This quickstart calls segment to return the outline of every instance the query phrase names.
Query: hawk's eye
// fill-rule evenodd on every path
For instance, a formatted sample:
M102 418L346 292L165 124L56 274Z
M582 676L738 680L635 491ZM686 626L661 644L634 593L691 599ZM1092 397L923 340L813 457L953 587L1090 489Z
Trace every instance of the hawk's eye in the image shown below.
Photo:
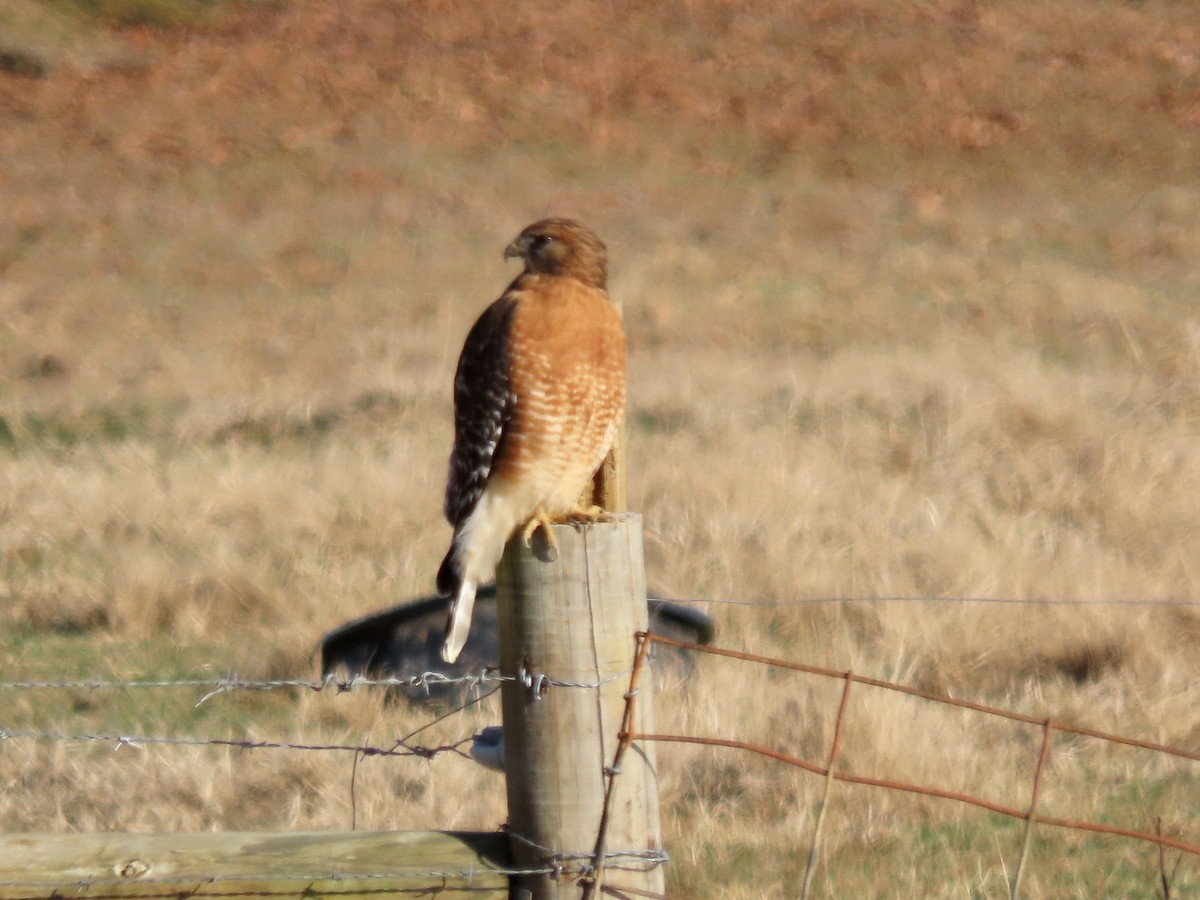
M551 236L543 234L535 235L534 244L535 249L541 249L551 243L553 239Z

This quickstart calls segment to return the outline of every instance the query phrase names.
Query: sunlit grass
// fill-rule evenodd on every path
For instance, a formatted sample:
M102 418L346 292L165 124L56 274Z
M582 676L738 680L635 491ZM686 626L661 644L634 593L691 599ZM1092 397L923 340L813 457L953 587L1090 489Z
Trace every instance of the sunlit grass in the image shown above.
M108 23L193 23L165 37L105 32L118 48L91 60L56 49L45 72L0 75L6 174L0 182L0 626L9 678L311 675L319 635L346 620L428 592L449 531L440 517L454 359L470 321L512 276L499 252L519 227L550 211L581 216L606 238L630 336L629 504L645 516L648 583L668 596L771 599L855 595L1186 598L1200 596L1200 377L1198 132L1188 124L1197 75L1184 7L1002 4L962 11L871 5L647 8L617 22L589 3L533 9L486 3L467 17L422 4L302 2L208 19L211 3L97 7ZM1195 748L1200 618L1190 609L894 604L711 608L721 644L900 681L1038 715ZM505 816L501 779L460 758L362 761L353 801L345 755L4 741L3 830L347 828L438 827L495 828ZM673 895L742 898L796 894L823 782L727 751L671 746L658 748ZM951 804L838 785L815 884L827 896L1007 896L1023 826ZM432 715L367 694L228 696L73 691L12 696L5 728L101 729L389 745ZM847 733L847 766L1026 803L1037 733L863 693ZM709 661L659 709L662 730L741 737L824 760L840 688ZM1200 780L1194 768L1066 741L1052 755L1047 808L1197 839L1193 824ZM1027 876L1028 897L1158 896L1154 848L1038 829ZM453 742L500 717L494 702L438 726L423 743ZM86 18L66 2L35 8L84 35ZM1173 884L1182 897L1200 876L1185 858Z

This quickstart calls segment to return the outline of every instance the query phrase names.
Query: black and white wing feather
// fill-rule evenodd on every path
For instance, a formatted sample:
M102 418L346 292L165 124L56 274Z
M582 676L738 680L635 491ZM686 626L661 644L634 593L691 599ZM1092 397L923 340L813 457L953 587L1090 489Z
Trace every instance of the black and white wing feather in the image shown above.
M515 399L510 390L508 337L515 300L508 293L486 309L469 332L459 359L454 384L455 437L450 458L444 509L445 517L457 528L473 511L486 485L504 438L505 430L512 416Z

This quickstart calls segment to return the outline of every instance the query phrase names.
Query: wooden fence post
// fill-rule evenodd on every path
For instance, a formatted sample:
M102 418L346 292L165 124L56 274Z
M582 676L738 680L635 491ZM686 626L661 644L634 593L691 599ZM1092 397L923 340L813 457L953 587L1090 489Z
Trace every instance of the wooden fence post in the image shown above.
M502 685L511 850L517 867L551 867L559 871L517 878L515 898L579 898L579 872L590 863L604 806L608 775L617 748L636 645L635 633L648 626L640 515L622 513L612 522L581 527L554 526L559 553L555 562L541 562L519 539L509 542L497 573L501 673L518 679ZM610 856L604 879L607 886L630 889L635 896L661 895L664 883L661 863L644 855L661 851L653 746L644 744L626 756L614 790L606 843ZM641 678L632 731L644 732L652 726L652 677Z

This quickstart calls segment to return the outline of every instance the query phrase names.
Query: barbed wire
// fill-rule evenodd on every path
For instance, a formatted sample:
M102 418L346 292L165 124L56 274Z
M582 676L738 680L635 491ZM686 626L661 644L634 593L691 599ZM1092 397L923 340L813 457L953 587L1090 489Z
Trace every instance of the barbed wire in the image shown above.
M873 604L896 603L965 604L1072 606L1124 606L1186 608L1200 608L1200 599L1144 598L1064 598L1044 597L1017 598L989 596L958 597L929 595L863 595L859 596L835 596L804 598L760 599L722 598L669 598L669 602L679 604L704 604L755 607L778 607L826 604Z
M470 759L459 747L473 739L473 734L453 743L435 746L406 744L403 740L390 747L347 744L315 744L281 741L226 738L209 738L116 734L100 734L11 729L0 727L0 741L21 739L63 742L87 742L113 744L114 752L125 747L137 749L155 745L178 746L213 746L244 750L279 750L354 753L361 756L376 757L415 757L430 759L442 753L451 752Z
M197 701L199 705L220 694L236 691L269 691L285 689L303 689L317 692L349 693L358 688L401 688L423 690L458 685L474 688L522 679L529 685L532 680L545 687L596 688L606 682L583 682L559 679L543 674L500 675L494 668L484 668L477 672L454 675L436 671L385 677L352 676L343 678L331 673L319 679L296 677L272 679L248 679L234 674L215 678L137 679L94 678L47 680L28 679L0 681L0 690L114 690L207 688L208 692ZM676 604L775 607L862 603L867 604L904 603L1079 606L1130 606L1200 608L1200 600L1163 598L1068 598L1034 597L1029 598L989 596L953 597L930 595L844 595L804 598L758 599L726 598L660 598ZM625 672L609 678L626 677L631 673Z
M252 875L197 875L188 879L189 883L198 885L246 882L303 882L307 883L322 882L346 883L360 881L399 880L429 878L471 880L486 876L512 876L550 874L560 870L549 866L522 868L500 866L474 869L347 873L337 872L256 873ZM55 890L59 892L67 888L86 890L93 887L120 886L129 887L129 877L85 877L73 881L53 880L0 880L0 889L27 888ZM137 877L137 885L179 886L181 878ZM294 896L294 892L289 891L288 896Z
M1200 762L1200 752L1119 735L995 707L858 674L669 638L651 633L641 635L646 645L652 642L692 652L715 655L844 681L831 750L824 765L733 738L639 732L628 715L617 738L626 746L633 741L700 744L745 751L786 763L827 779L812 842L803 890L807 896L831 784L836 781L953 800L1026 822L1012 893L1017 896L1034 824L1071 830L1116 835L1200 856L1200 847L1178 837L1107 824L1044 816L1036 811L1054 732L1069 733ZM900 693L1038 727L1042 732L1042 748L1033 777L1031 802L1027 809L1004 805L971 794L837 770L843 722L852 685L856 684ZM0 728L0 741L19 739L112 744L114 750L152 746L212 746L243 750L322 751L355 754L355 766L360 757L402 757L430 759L446 752L470 758L461 748L475 736L435 746L409 743L416 734L498 691L500 684L518 682L536 698L548 687L597 688L617 679L633 678L626 703L633 704L636 675L646 656L641 652L632 670L592 682L565 680L523 670L514 675L501 675L494 669L459 675L428 671L413 675L381 678L327 676L323 678L247 679L232 675L223 678L30 680L0 681L0 690L83 690L204 689L196 707L214 697L236 691L306 690L339 694L365 687L422 689L458 684L487 692L397 740L391 747L335 743L308 743L268 740L85 733ZM273 881L343 881L424 878L468 879L482 875L569 875L601 881L603 870L662 865L668 856L658 850L606 851L602 832L595 851L547 855L542 866L385 873L281 874L254 879ZM989 597L878 596L808 598L788 600L682 599L676 603L718 603L749 606L777 606L851 602L866 603L903 602L1197 607L1200 600L1007 598ZM63 888L63 882L0 881L0 888L52 886ZM127 883L127 879L79 879L77 887ZM239 875L198 877L200 883L237 882Z
M207 692L195 703L197 707L216 696L237 691L269 691L285 689L305 689L317 693L331 691L338 694L351 692L357 688L371 687L425 689L464 684L468 689L519 681L532 689L542 690L553 687L595 689L615 680L628 677L629 672L618 673L594 682L560 679L541 673L522 672L518 675L502 675L489 668L476 673L457 675L429 671L414 675L377 678L358 676L347 678L329 675L321 679L301 678L263 679L247 679L234 675L218 678L140 679L16 680L0 681L0 690L116 690L206 688Z

